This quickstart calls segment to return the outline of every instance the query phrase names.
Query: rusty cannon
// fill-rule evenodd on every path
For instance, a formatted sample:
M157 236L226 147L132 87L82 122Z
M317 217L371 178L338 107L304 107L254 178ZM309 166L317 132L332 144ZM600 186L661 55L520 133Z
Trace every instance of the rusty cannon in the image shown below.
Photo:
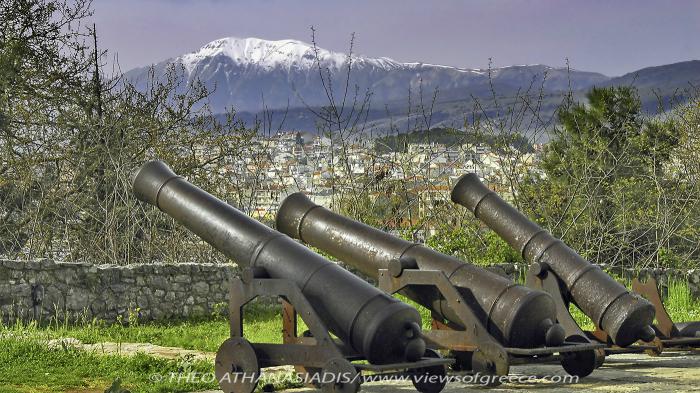
M524 259L532 264L528 281L542 283L542 279L548 275L555 277L559 285L549 286L549 292L555 297L561 289L563 298L567 304L570 300L587 315L617 346L626 347L640 340L648 342L654 340L655 332L652 326L654 318L654 308L652 304L640 296L629 291L599 268L586 260L563 242L544 230L502 199L493 191L484 185L476 174L471 173L461 177L452 190L451 197L452 201L467 208L480 220L494 231L522 255ZM559 321L570 319L567 308L559 307Z
M556 323L556 311L554 301L544 292L518 285L506 278L455 258L435 251L420 244L407 241L357 221L342 216L314 203L304 193L293 193L283 201L276 215L276 229L324 251L378 281L380 287L390 293L399 292L431 310L433 317L433 330L424 333L431 346L451 350L456 354L457 367L487 374L500 375L508 374L510 364L522 363L558 353L563 366L571 374L585 376L602 363L601 346L588 342L583 336L570 338L564 335L564 329Z
M241 279L234 279L231 288L230 317L231 337L222 344L216 356L216 375L224 392L252 392L257 385L260 368L292 364L320 376L312 382L331 392L353 392L358 390L362 369L377 372L406 372L414 375L443 374L450 359L441 359L435 351L427 350L421 331L421 318L416 309L395 299L285 235L271 229L178 176L164 162L152 161L145 164L133 174L133 190L137 198L156 206L245 269ZM285 326L292 326L292 331L285 331L284 344L252 343L243 338L242 309L245 304L258 296L279 296L285 303ZM420 391L439 392L443 386L428 383L428 377L413 382ZM303 337L296 336L296 311L309 327L310 333ZM370 364L351 364L351 360L366 359ZM339 377L326 379L327 375Z

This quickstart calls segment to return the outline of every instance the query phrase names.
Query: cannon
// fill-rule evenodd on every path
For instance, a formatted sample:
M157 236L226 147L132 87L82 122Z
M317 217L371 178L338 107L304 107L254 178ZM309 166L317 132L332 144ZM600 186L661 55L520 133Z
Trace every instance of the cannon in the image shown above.
M557 279L564 294L564 300L571 301L587 315L617 346L626 347L640 340L648 342L655 338L655 332L652 326L654 318L654 308L652 304L636 294L632 293L596 266L590 263L559 239L540 227L506 202L482 183L476 174L471 173L463 176L458 180L451 193L452 201L469 209L476 217L493 230L511 246L519 252L526 261L532 263L530 280L538 280L552 273ZM560 320L567 317L568 310L560 309L559 316Z
M137 198L155 206L172 217L246 270L242 279L233 280L231 291L231 338L222 345L217 353L216 375L224 392L252 392L258 380L244 374L259 375L259 367L292 364L332 373L354 373L362 367L376 371L399 369L426 370L437 373L445 369L446 362L433 352L426 352L426 345L421 333L421 317L414 308L393 298L351 273L310 250L287 236L273 230L179 177L164 162L152 161L145 164L132 175L133 190ZM283 344L252 344L243 338L241 309L249 301L261 295L278 295L302 312L298 313L310 327L312 337L308 340L292 339ZM357 378L346 378L341 382L335 381L323 389L330 391L355 391L359 386ZM365 359L377 369L366 365L355 367L347 359ZM336 334L340 342L331 338L330 333ZM438 391L433 385L428 391ZM301 345L310 341L315 345Z
M587 344L585 337L565 338L563 329L555 323L556 313L555 304L546 293L519 285L504 277L421 245L398 238L380 230L342 216L314 203L304 193L292 193L282 202L276 216L276 229L326 252L378 281L381 288L391 293L398 291L432 311L435 326L440 330L452 330L460 333L447 340L444 332L427 332L426 340L438 348L457 349L457 359L466 359L465 368L502 375L508 373L509 364L517 357L520 362L526 357L558 352L566 353L561 363L568 372L581 376L588 375L603 360L593 345L568 345L573 342ZM471 343L471 347L455 345L459 341ZM463 335L477 330L476 337ZM555 349L565 344L567 349L560 351ZM542 353L542 347L550 348Z

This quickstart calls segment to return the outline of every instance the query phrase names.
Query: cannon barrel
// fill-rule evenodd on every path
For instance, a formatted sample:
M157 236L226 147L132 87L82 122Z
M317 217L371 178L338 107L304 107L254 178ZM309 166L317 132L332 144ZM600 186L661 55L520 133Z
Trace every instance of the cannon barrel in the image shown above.
M417 310L387 295L365 281L324 258L285 235L271 229L197 187L177 175L163 162L152 161L143 165L133 176L133 190L138 199L156 206L242 267L263 268L271 278L288 279L296 284L331 332L372 363L378 364L418 360L425 353L425 343L420 333L420 316Z
M654 331L651 325L654 318L654 308L648 301L629 291L596 266L587 261L563 242L544 230L506 202L481 182L476 174L470 173L461 177L453 189L451 195L452 201L469 209L475 216L492 229L515 249L519 251L526 261L546 264L565 285L571 296L571 300L599 327L606 331L616 345L627 346L640 339L650 341L654 336Z
M556 320L555 304L548 294L515 284L506 278L415 243L398 238L380 230L342 216L314 203L303 193L290 194L282 203L276 215L276 226L278 230L326 252L371 277L378 277L378 269L388 269L391 263L402 258L414 258L419 269L443 271L452 283L460 292L481 322L495 338L505 345L524 348L545 345L559 345L563 340L563 329L552 321ZM451 321L459 323L454 313L434 288L414 286L403 290L403 294Z

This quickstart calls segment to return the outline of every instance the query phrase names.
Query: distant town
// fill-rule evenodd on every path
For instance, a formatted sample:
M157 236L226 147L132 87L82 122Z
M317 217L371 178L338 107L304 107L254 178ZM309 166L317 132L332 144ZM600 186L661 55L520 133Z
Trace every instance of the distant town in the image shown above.
M298 132L281 132L269 137L256 136L241 156L235 158L228 168L236 188L247 193L242 199L248 201L242 208L249 214L260 219L272 219L284 197L293 192L302 191L319 204L333 208L335 194L369 179L401 182L409 187L408 192L416 197L418 215L449 199L449 191L458 178L465 173L474 172L507 197L509 192L504 174L506 169L523 168L533 168L541 149L541 145L534 145L534 152L521 152L513 148L497 151L487 144L457 143L450 145L439 143L408 143L399 151L387 151L376 144L382 143L377 139L346 143L338 143L325 136L304 136Z

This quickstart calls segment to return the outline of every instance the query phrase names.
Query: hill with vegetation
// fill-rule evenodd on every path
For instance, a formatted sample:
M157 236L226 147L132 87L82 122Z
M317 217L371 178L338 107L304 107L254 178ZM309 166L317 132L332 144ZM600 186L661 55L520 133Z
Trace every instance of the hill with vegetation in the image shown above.
M443 128L439 127L428 130L419 130L403 134L389 135L376 138L375 145L376 150L383 153L395 151L406 151L408 144L440 144L448 146L456 146L465 144L482 145L487 145L497 150L506 144L516 148L523 152L529 152L533 151L533 146L526 138L518 134L505 137L500 137L489 134L460 130L453 128Z

